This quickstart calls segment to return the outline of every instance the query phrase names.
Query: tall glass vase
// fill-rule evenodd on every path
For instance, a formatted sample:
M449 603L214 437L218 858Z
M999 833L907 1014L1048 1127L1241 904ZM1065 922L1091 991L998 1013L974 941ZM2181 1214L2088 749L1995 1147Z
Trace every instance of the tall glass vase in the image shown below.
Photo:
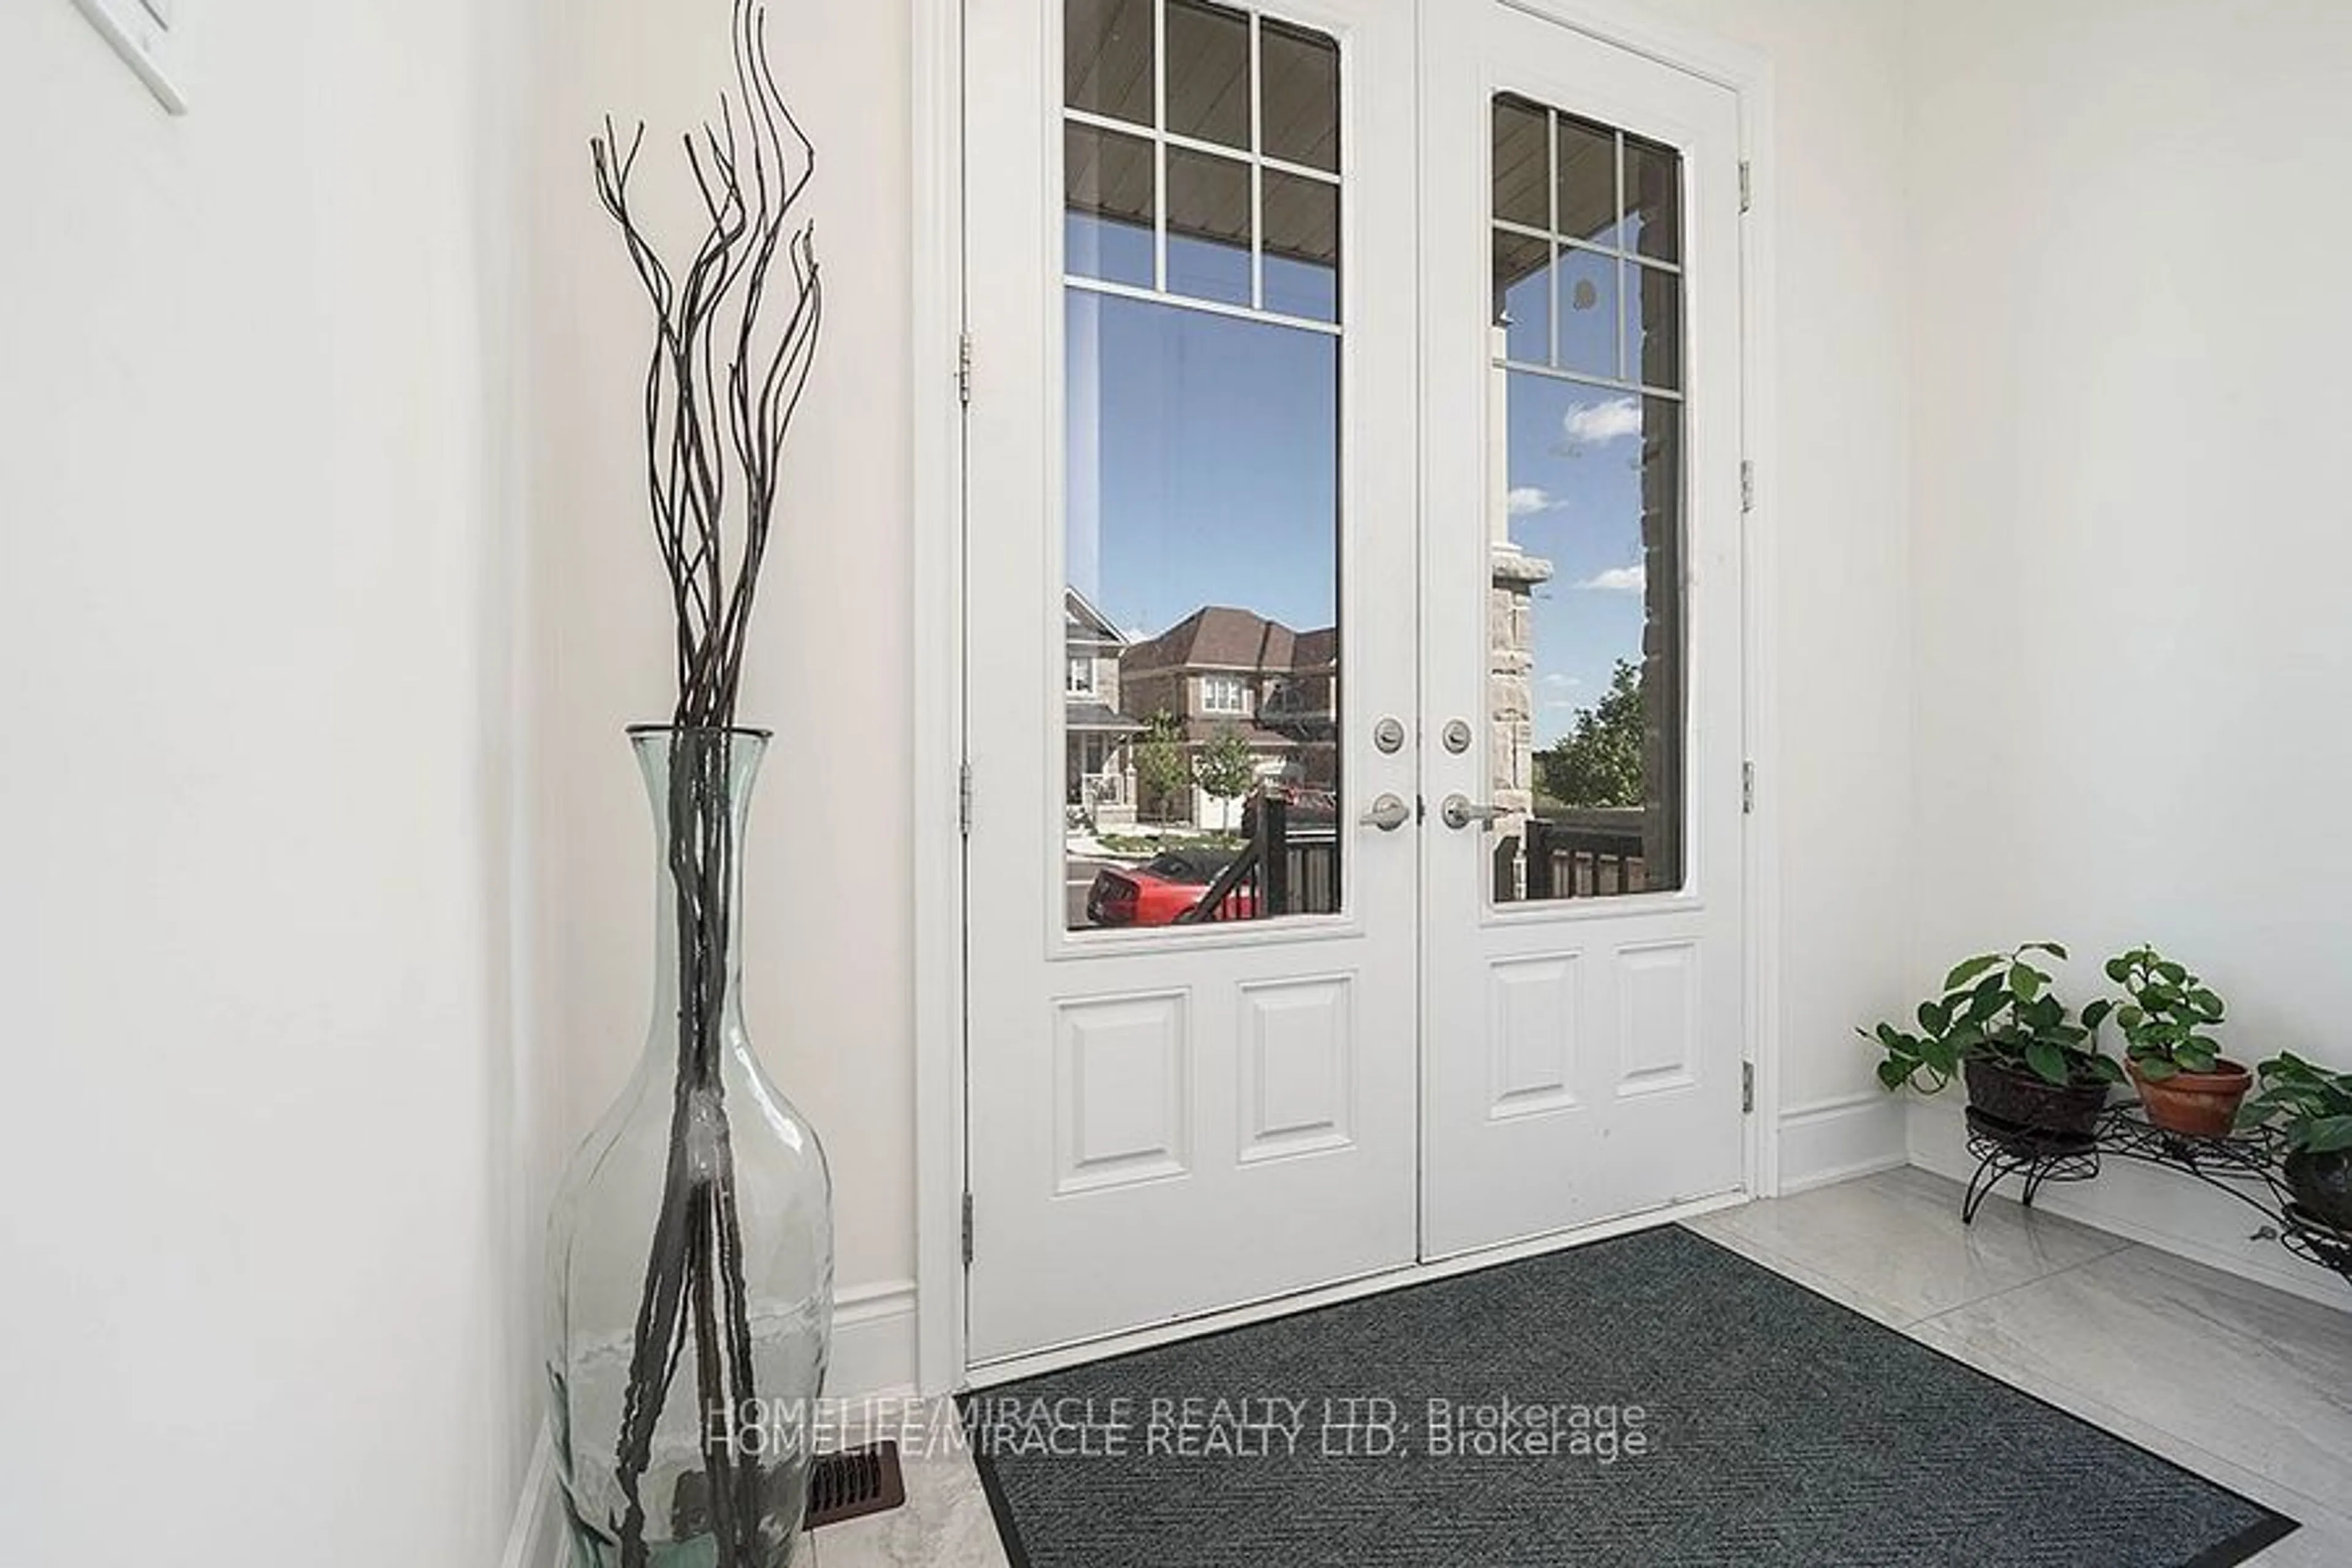
M740 854L751 788L769 737L760 731L640 727L630 731L655 813L658 854L656 1006L644 1058L626 1089L572 1159L550 1219L548 1370L555 1447L578 1568L783 1568L794 1561L807 1486L811 1419L825 1368L833 1300L829 1173L816 1134L761 1069L742 1026L740 994Z

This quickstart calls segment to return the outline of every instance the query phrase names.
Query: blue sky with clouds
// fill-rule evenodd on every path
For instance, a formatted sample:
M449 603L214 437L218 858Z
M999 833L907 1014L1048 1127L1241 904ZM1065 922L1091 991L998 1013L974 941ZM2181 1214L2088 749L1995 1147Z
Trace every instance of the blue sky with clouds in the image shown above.
M1546 745L1571 727L1576 710L1589 706L1605 692L1615 660L1640 658L1644 608L1641 513L1642 401L1629 393L1513 372L1507 377L1507 497L1511 538L1526 553L1550 561L1555 574L1536 589L1533 607L1537 744Z

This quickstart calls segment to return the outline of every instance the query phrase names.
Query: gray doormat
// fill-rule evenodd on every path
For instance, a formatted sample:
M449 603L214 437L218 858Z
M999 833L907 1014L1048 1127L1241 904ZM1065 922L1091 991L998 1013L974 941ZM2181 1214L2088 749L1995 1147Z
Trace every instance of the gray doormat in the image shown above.
M1067 1370L965 1396L961 1412L1015 1568L1587 1568L1824 1567L2229 1568L2295 1529L2294 1521L1871 1321L1679 1227L1668 1226Z

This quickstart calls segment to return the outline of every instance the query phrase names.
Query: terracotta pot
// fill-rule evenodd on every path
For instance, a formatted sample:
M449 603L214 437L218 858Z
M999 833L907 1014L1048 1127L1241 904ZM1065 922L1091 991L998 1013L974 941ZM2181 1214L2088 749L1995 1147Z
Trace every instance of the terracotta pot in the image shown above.
M2094 1131L2107 1098L2108 1086L2102 1084L2053 1086L2036 1074L1971 1058L1962 1064L1969 1105L1988 1116L2013 1126L2086 1137Z
M2352 1151L2326 1153L2288 1153L2284 1163L2285 1181L2297 1204L2311 1215L2352 1235Z
M2244 1067L2223 1058L2210 1073L2182 1071L2158 1080L2144 1077L2136 1061L2126 1064L2151 1122L2161 1129L2189 1136L2220 1138L2233 1131L2239 1108L2252 1084L2252 1073Z

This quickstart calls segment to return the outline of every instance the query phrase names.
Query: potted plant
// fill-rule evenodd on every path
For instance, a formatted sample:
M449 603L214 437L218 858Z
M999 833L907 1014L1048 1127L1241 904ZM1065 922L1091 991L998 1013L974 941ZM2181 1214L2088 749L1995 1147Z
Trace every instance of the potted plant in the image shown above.
M2284 1180L2296 1204L2308 1214L2352 1236L2352 1074L2329 1071L2287 1053L2259 1064L2262 1090L2244 1105L2238 1122L2242 1127L2271 1125L2280 1129L2287 1151L2284 1163Z
M2053 990L2052 977L2030 954L2065 960L2065 950L2054 942L2031 942L2012 951L1966 958L1948 973L1940 995L1918 1005L1916 1031L1885 1021L1859 1033L1886 1052L1876 1074L1889 1091L1907 1085L1924 1093L1938 1092L1957 1077L1965 1079L1970 1107L2010 1127L2084 1137L2093 1132L2112 1086L2124 1076L2114 1059L2098 1051L2092 1024L2076 1020Z
M2140 946L2108 960L2105 974L2125 989L2120 1004L2096 1003L2084 1015L2094 1025L2110 1010L2126 1042L2126 1066L2152 1123L2168 1131L2190 1136L2223 1137L2232 1130L2241 1106L2253 1081L2247 1068L2221 1058L2221 1046L2212 1032L2223 1020L2226 1005L2201 978L2151 947Z

